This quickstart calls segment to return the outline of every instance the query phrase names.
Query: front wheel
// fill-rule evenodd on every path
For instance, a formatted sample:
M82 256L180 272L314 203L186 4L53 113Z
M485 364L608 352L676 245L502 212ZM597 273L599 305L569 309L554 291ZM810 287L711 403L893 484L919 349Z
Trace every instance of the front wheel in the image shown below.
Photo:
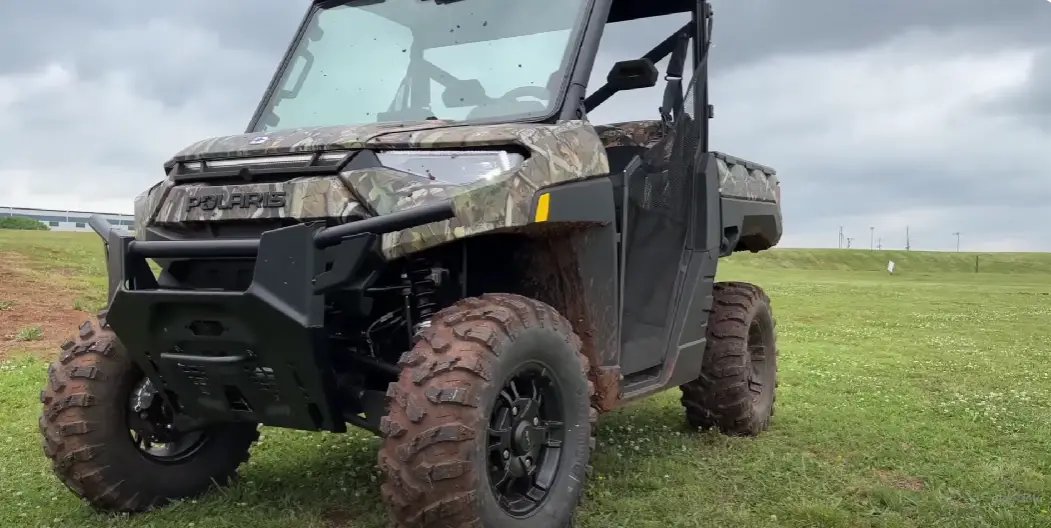
M40 393L44 408L39 420L44 453L51 460L54 473L75 494L101 510L119 512L140 512L165 505L171 501L200 495L214 484L227 485L235 478L237 467L248 459L250 447L258 437L257 424L227 424L191 433L181 433L171 428L171 413L143 373L130 359L102 314L98 329L89 321L83 324L77 337L63 345L60 358L49 366L47 387Z
M385 475L382 491L392 518L399 527L431 527L462 526L525 528L560 528L569 526L583 491L593 442L592 433L597 414L590 405L594 389L587 377L589 366L569 322L550 306L528 298L509 294L490 294L460 302L438 313L415 347L401 358L402 375L387 391L390 413L380 421L385 442L379 454L379 464Z

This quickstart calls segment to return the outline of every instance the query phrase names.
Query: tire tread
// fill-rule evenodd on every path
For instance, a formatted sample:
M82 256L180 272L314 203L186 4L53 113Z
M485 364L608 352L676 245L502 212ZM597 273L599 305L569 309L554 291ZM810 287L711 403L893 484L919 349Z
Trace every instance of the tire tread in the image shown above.
M103 461L107 452L113 449L108 443L121 440L111 428L102 423L106 414L104 406L113 404L118 379L131 367L130 359L120 352L117 339L102 313L98 317L98 327L89 320L79 327L77 337L63 344L58 358L49 365L47 384L39 396L43 407L38 423L44 455L50 459L53 473L70 491L96 508L102 511L136 513L167 504L172 499L130 488L120 465ZM222 487L235 479L237 467L248 460L250 445L258 439L258 430L253 434L229 436L229 440L245 447L234 451L242 455L215 469L214 482Z
M580 341L567 320L546 304L515 294L491 293L462 300L438 312L413 349L403 354L400 363L405 370L400 380L390 384L387 394L390 413L380 421L385 441L379 453L379 466L384 476L381 490L392 520L398 527L481 526L475 491L479 477L472 469L473 439L486 432L473 430L470 424L485 422L477 397L491 380L492 366L498 358L499 347L523 330L540 327L556 332L577 352L581 373L587 377L590 364L580 350ZM593 432L598 413L592 407L589 413ZM589 402L594 394L594 385L589 382Z
M733 436L754 436L767 429L773 412L772 402L769 416L757 416L752 401L752 394L749 387L750 357L747 347L750 324L762 308L769 310L770 299L760 286L741 282L723 282L714 284L713 307L708 324L708 343L700 377L681 386L682 396L680 400L685 409L688 423L695 428L714 428ZM772 356L769 360L777 361L776 337L772 337L774 348L766 352ZM776 402L776 391L773 397Z

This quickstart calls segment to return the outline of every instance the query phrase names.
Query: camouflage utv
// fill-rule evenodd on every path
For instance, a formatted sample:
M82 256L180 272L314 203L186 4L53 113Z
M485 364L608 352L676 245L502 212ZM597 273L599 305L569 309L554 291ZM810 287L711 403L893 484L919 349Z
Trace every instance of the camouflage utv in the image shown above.
M178 153L165 166L166 178L135 200L135 234L120 233L98 216L90 224L103 237L109 277L108 310L83 325L50 368L39 426L56 475L75 493L103 511L139 512L231 483L263 426L343 433L349 424L381 435L382 495L396 526L561 527L570 523L585 487L599 415L666 389L680 386L687 424L752 436L768 427L774 404L777 347L769 298L751 283L715 283L719 257L773 247L782 233L779 182L770 168L708 150L707 66L712 14L709 3L690 0L544 0L510 3L493 0L314 1L244 134L201 141ZM601 86L588 86L606 26L677 14L688 22L643 56L615 63ZM664 96L648 121L594 124L587 117L616 93L656 86L663 72Z

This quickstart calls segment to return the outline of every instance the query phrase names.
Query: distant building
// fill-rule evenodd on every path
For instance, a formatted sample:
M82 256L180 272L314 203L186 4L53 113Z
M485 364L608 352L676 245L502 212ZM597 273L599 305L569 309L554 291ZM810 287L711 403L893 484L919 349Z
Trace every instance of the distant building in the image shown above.
M20 208L0 206L0 218L7 217L19 217L37 220L45 224L53 231L69 231L92 232L91 228L87 224L89 217L96 214L103 216L112 224L130 231L134 231L134 216L130 215L62 210L55 210L28 208Z

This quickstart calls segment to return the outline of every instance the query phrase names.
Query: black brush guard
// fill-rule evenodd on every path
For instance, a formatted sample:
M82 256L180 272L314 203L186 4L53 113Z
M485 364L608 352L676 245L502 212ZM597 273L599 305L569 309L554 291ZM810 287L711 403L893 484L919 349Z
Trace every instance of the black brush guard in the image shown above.
M89 224L105 241L109 282L108 322L133 360L147 375L164 400L177 410L175 427L187 430L218 422L251 421L273 426L310 430L346 431L329 357L328 334L324 326L325 293L358 281L370 274L382 235L454 217L451 201L446 201L327 228L305 223L267 231L259 239L241 240L136 241L131 234L117 230L100 216L92 216ZM252 281L246 290L203 290L162 288L146 260L151 258L196 259L254 259Z

